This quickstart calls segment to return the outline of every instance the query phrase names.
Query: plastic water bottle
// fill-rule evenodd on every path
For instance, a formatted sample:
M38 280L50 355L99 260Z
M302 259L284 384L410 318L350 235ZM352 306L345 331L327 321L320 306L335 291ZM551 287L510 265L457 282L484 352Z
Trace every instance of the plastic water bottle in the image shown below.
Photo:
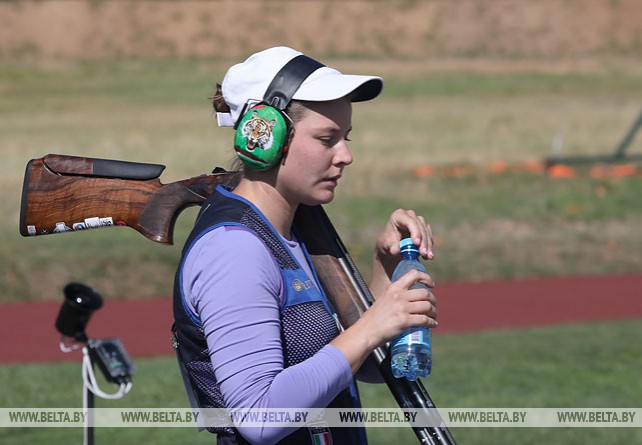
M425 327L415 327L405 331L391 342L391 366L394 377L399 378L404 377L411 381L415 381L419 377L426 377L430 374L432 366L431 349L431 338L430 329ZM397 280L411 270L415 269L426 272L424 265L419 260L419 249L409 237L400 242L402 260L395 269L392 278L392 282ZM414 283L411 289L428 287L422 283Z

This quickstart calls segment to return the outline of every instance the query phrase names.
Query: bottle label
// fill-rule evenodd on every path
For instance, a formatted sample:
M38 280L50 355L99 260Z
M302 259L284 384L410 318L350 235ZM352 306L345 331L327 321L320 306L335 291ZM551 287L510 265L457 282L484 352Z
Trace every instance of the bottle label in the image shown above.
M399 338L394 344L397 345L424 345L428 347L430 346L430 337L425 330L421 329L417 329Z
M423 331L415 331L408 336L408 343L425 343Z

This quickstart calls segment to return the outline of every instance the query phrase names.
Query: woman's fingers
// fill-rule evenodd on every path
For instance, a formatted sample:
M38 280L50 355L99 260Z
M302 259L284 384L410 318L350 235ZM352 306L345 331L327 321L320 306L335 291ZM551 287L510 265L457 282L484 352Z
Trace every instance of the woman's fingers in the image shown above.
M406 289L410 289L412 285L416 283L420 283L425 285L429 288L434 288L436 284L429 274L422 272L418 270L412 270L405 274L396 281L392 283L392 285Z

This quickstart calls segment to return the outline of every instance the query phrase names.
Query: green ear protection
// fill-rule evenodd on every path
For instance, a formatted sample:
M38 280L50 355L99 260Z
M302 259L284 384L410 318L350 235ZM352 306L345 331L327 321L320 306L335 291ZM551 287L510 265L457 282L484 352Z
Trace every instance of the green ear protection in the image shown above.
M260 104L253 107L241 117L235 134L234 147L237 154L244 164L255 170L266 170L271 168L279 162L289 137L290 127L283 113L273 107Z
M292 127L292 123L289 117L283 112L300 86L311 73L324 66L319 62L304 55L299 55L288 62L276 75L268 87L262 101L250 107L246 103L245 108L235 126L234 150L245 165L255 170L267 170L277 165L286 149Z

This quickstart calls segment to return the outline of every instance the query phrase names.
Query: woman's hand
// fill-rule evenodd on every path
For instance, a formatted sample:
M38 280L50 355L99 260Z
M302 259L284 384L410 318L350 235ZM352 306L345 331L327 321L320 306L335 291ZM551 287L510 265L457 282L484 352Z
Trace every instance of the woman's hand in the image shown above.
M358 371L366 357L371 353L373 349L392 339L407 329L415 326L434 327L438 325L437 320L436 297L429 291L434 285L432 278L426 273L416 270L411 270L396 281L388 284L372 305L357 322L330 343L342 351L350 363L353 373ZM417 282L425 284L428 288L409 289Z
M369 326L371 337L375 343L375 347L380 345L402 333L406 329L417 326L428 327L436 327L438 324L436 320L437 316L436 299L430 290L435 284L431 277L426 273L416 270L411 270L396 281L389 284L384 291L362 317ZM416 283L421 283L428 287L409 289Z
M372 269L372 276L370 284L370 288L374 295L378 296L389 283L393 272L400 259L400 252L399 243L402 239L410 237L419 248L420 255L425 259L434 259L433 247L432 230L423 217L410 210L399 209L392 213L384 229L377 239L375 247Z
M402 239L410 237L419 248L421 256L425 259L434 259L432 235L432 231L422 216L418 216L414 211L399 209L392 213L383 231L377 239L374 252L373 267L370 289L375 297L375 302L362 316L358 321L330 343L340 349L349 361L353 373L357 372L365 359L375 348L399 335L405 330L414 326L437 327L436 297L429 291L435 284L429 274L414 269L392 283L390 278L400 260L400 250L399 243ZM412 285L419 282L425 284L428 288L410 289Z

